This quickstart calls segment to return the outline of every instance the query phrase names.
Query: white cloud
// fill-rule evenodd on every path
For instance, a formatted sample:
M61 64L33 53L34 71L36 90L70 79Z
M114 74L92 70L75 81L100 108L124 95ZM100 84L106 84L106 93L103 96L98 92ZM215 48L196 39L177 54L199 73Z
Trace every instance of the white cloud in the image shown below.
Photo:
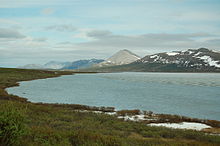
M142 57L149 54L168 51L179 50L183 50L191 48L195 48L206 47L213 49L219 50L219 42L220 37L212 35L206 33L174 34L161 33L153 34L131 35L117 35L109 31L101 30L87 29L87 31L82 30L86 37L90 39L86 42L81 43L65 42L57 43L51 42L45 38L40 38L26 37L22 39L16 39L12 42L0 41L0 47L1 53L0 55L1 61L9 59L11 60L9 62L17 61L13 63L19 65L27 64L27 62L32 63L42 64L46 62L51 60L66 61L73 61L78 59L99 58L105 59L117 51L123 49L128 49L136 53Z
M34 38L33 41L40 42L46 42L47 40L47 38L42 37L40 38Z
M15 8L22 7L39 6L49 6L47 5L54 6L67 5L71 3L74 3L80 0L0 0L1 6L0 4L0 8Z
M92 38L87 35L89 31L90 32L94 30L95 29L86 28L82 28L77 30L79 31L75 34L73 34L73 39L81 39L87 41L91 41L95 39L93 38Z
M185 12L180 14L179 17L177 14L176 19L183 21L194 21L192 22L201 21L205 21L203 22L211 21L211 22L215 21L217 21L215 22L220 21L220 16L219 18L220 12L215 12L199 11L188 11L190 12Z
M60 32L73 32L77 30L78 29L70 24L70 25L63 24L65 25L53 25L45 27L45 30L52 30Z
M50 15L54 13L56 11L54 9L50 8L46 8L42 10L41 13L45 15Z
M168 33L149 33L138 35L126 35L116 34L107 30L91 29L77 29L75 34L72 39L70 38L64 42L59 43L46 37L34 37L28 36L24 37L21 33L15 30L9 31L3 35L5 39L4 41L0 41L0 47L1 51L0 58L5 54L9 58L15 55L11 54L19 55L19 53L23 57L33 56L35 58L45 56L49 59L55 56L60 56L57 58L63 58L64 61L69 57L65 57L65 55L68 56L72 55L72 59L76 58L80 59L80 57L83 58L90 56L92 58L97 56L100 57L105 58L117 51L123 49L128 49L137 53L141 56L143 56L150 53L154 53L167 51L180 50L191 48L207 47L211 49L215 49L219 50L219 42L220 36L216 35L212 35L207 33L174 33L176 34ZM84 41L80 43L76 43L74 39L84 39ZM52 27L53 29L57 29L57 27ZM73 54L77 51L77 55ZM86 52L91 52L87 54Z
M107 30L103 30L89 29L78 29L78 33L74 34L73 37L73 38L78 39L82 39L88 41L92 41L97 40L104 37L111 36L112 32L111 32Z
M0 24L3 25L3 24L8 25L17 25L21 24L13 20L0 18Z
M216 46L210 43L210 44L205 41L201 41L201 38L204 38L212 36L213 38L219 38L218 36L214 36L206 33L192 33L186 34L188 33L182 34L183 33L177 34L160 33L154 34L132 35L115 35L108 31L97 31L93 30L92 32L87 32L87 37L89 37L95 39L95 40L77 44L80 46L90 48L106 48L121 49L125 48L136 49L151 49L155 52L163 51L163 49L178 50L178 49L189 48L194 47L192 48L202 47L202 45L208 45L211 47L218 48L218 46Z
M97 38L101 38L110 36L113 34L109 31L105 30L94 30L87 32L87 34L88 37Z
M178 33L174 34L164 33L144 34L140 35L118 35L114 34L109 31L101 30L89 29L91 30L84 30L77 36L88 40L85 42L80 43L62 42L56 47L68 51L74 50L89 51L93 51L106 57L107 56L119 50L124 49L128 49L137 53L141 56L149 54L167 51L182 50L192 48L196 49L202 47L206 47L212 49L220 50L218 40L220 36L208 34L209 33ZM95 54L90 54L93 55Z

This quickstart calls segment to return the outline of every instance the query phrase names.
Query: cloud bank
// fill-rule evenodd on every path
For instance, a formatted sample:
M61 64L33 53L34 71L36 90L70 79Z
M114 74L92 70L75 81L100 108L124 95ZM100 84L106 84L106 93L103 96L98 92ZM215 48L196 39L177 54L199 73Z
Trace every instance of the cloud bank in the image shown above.
M7 28L0 28L0 40L1 38L6 39L18 39L25 38L25 35L22 34L18 31L13 29Z

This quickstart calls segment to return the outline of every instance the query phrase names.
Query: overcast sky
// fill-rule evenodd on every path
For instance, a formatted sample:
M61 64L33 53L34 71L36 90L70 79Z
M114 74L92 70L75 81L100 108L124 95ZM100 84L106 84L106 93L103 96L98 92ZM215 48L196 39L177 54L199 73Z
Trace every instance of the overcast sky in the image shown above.
M5 67L14 67L26 64L43 64L49 61L72 61L80 59L89 59L94 58L101 59L105 59L121 49L127 49L141 56L160 52L164 52L176 50L185 50L191 48L196 49L202 47L220 51L220 0L0 0L0 66Z

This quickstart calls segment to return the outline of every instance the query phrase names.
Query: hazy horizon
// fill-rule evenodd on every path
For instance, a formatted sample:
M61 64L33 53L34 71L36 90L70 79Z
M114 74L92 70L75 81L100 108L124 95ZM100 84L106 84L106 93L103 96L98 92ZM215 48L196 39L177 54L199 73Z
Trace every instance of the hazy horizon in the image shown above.
M220 51L220 0L214 0L155 0L96 0L92 1L86 0L32 0L34 1L22 0L18 1L12 0L0 0L0 67L15 67L27 64L43 64L50 61L74 61L80 59L89 59L94 58L101 59L105 59L122 49L127 49L142 57L149 54L162 52L183 50L192 49L197 49L203 47L218 51Z

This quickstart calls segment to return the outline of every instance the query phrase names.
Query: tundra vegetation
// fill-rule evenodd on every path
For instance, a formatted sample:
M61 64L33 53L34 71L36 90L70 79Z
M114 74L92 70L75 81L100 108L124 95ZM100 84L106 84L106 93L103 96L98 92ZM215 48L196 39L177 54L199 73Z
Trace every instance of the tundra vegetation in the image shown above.
M70 72L46 71L42 70L34 70L12 69L0 68L0 145L8 145L47 146L54 145L52 146L66 145L64 146L72 145L97 146L102 145L109 146L150 145L198 145L202 146L213 145L220 145L220 136L208 134L200 131L173 129L162 127L154 127L148 126L143 122L124 121L123 119L119 119L115 116L100 113L98 114L91 111L95 111L112 112L115 108L91 107L82 105L66 104L53 104L33 103L29 102L24 98L8 94L5 90L6 87L17 86L19 81L31 80L36 79L54 77L62 75L74 74ZM118 115L125 115L140 114L139 110L128 111L127 110L117 112ZM172 119L167 115L161 115L161 119L167 118ZM153 116L153 112L147 112L148 115ZM89 112L80 112L80 110L85 110ZM179 118L177 115L173 120Z

